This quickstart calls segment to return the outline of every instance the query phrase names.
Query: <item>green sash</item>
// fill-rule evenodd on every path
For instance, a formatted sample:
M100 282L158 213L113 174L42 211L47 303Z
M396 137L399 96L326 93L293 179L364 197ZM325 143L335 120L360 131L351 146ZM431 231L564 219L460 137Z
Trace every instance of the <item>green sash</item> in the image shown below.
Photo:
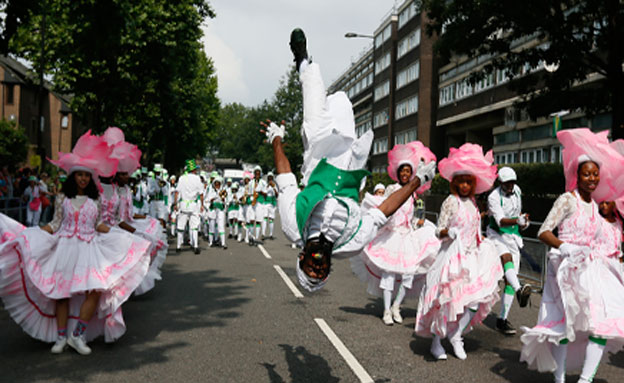
M265 203L268 204L275 206L277 201L276 197L274 196L267 196L265 199Z
M495 217L490 216L489 219L489 226L495 231L501 234L511 234L520 236L519 227L518 225L515 225L499 227L499 226L494 218ZM500 198L501 207L503 207L503 201L502 194ZM510 219L516 219L519 217L510 217ZM518 197L520 197L519 194Z
M313 171L304 190L297 195L296 202L296 215L298 228L302 239L307 240L304 230L308 219L310 215L318 203L328 197L336 197L349 198L356 202L359 200L359 190L362 179L371 174L366 170L360 170L348 171L339 169L328 163L326 159L322 159Z
M224 210L225 206L223 203L219 202L215 202L211 204L211 206L213 209Z

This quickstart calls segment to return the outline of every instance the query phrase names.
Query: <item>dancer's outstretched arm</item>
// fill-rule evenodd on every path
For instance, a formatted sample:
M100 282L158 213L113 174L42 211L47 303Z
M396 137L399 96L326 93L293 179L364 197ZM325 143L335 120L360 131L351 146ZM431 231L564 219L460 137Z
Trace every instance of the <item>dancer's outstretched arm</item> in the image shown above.
M263 122L259 123L266 129L260 130L267 135L268 142L272 144L276 169L278 174L288 173L292 173L289 161L284 152L282 140L285 134L284 120L282 121L281 126L279 126L267 119L268 125Z
M436 163L433 161L427 164L420 163L416 172L416 176L407 184L400 189L390 195L379 207L379 208L386 217L390 217L410 197L420 186L434 177L435 171Z

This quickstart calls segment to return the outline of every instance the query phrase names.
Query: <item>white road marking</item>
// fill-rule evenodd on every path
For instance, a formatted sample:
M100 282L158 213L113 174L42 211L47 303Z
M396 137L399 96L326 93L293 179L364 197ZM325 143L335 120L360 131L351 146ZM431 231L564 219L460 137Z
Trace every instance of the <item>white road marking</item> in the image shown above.
M303 295L297 288L286 274L279 265L275 265L273 266L278 273L295 296L297 298L301 298L305 297Z
M320 318L315 318L314 320L336 349L345 360L348 365L356 375L360 382L365 383L373 383L375 382L362 366L328 325L324 319Z
M272 259L272 257L270 255L262 245L258 245L258 247L264 256L268 259Z

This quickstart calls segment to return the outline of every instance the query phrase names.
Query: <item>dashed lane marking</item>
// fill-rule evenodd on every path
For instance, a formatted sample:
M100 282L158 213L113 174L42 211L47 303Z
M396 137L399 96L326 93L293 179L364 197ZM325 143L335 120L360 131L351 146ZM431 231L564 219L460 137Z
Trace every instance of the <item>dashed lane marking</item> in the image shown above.
M304 297L302 293L301 293L290 279L282 269L279 265L275 265L273 266L288 287L295 296L297 298L302 298Z
M268 259L272 259L272 257L270 255L263 246L264 245L258 245L258 247L264 256Z

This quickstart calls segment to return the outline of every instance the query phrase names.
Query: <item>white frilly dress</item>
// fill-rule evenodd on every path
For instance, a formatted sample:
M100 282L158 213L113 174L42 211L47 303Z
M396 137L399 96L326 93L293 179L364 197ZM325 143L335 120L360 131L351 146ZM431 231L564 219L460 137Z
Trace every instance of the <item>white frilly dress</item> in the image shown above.
M380 228L375 239L364 248L359 257L351 257L351 264L353 272L368 286L367 290L371 295L382 296L382 289L393 290L401 283L409 292L407 297L417 297L424 282L424 275L432 264L440 248L440 242L435 233L435 225L427 220L421 228L414 228L413 221L415 200L411 195L406 202L391 216L386 224ZM377 207L390 195L402 187L398 184L388 186L384 197L367 194L362 204L363 211ZM388 277L391 273L394 284L389 284ZM416 275L416 282L415 289L413 282Z
M613 353L621 350L624 343L624 277L614 253L618 246L608 223L599 215L598 206L594 201L588 203L578 198L578 193L567 192L559 197L553 206L539 232L558 230L558 238L564 242L585 247L586 251L581 251L568 257L563 257L557 249L550 249L547 274L537 324L532 328L523 327L521 361L526 361L530 368L545 372L553 372L557 366L552 353L552 347L567 339L568 345L566 368L568 372L582 369L588 337L592 336L607 339L606 350Z
M434 333L443 338L457 328L457 322L469 307L478 306L477 311L471 322L471 326L482 322L491 310L492 306L499 300L498 282L503 276L503 269L494 243L480 235L480 214L473 199L451 195L443 202L436 232L439 236L440 230L455 228L459 233L455 241L448 238L443 240L438 254L426 277L426 284L420 295L416 320L415 331L418 336L431 337ZM466 332L472 327L467 325Z
M160 269L165 261L168 249L167 237L159 220L149 216L143 219L134 219L132 200L133 196L128 186L116 187L119 204L117 218L117 223L124 222L136 229L135 234L149 241L151 244L149 252L150 256L150 265L147 274L135 291L135 295L141 295L151 290L155 286L155 282L162 279Z
M96 312L89 324L86 333L87 341L104 334L105 342L112 342L126 333L121 306L129 297L146 275L149 264L149 242L120 229L112 227L108 233L99 233L94 230L100 222L99 203L82 195L71 199L60 195L56 197L54 218L50 225L54 231L53 235L39 228L30 228L9 234L13 238L0 245L0 293L5 307L13 319L32 337L47 342L55 342L58 336L55 314L56 300L70 298L69 320L68 327L72 329L78 319L81 305L87 291L98 291L102 293ZM11 219L0 214L3 222ZM4 239L7 233L1 233Z

